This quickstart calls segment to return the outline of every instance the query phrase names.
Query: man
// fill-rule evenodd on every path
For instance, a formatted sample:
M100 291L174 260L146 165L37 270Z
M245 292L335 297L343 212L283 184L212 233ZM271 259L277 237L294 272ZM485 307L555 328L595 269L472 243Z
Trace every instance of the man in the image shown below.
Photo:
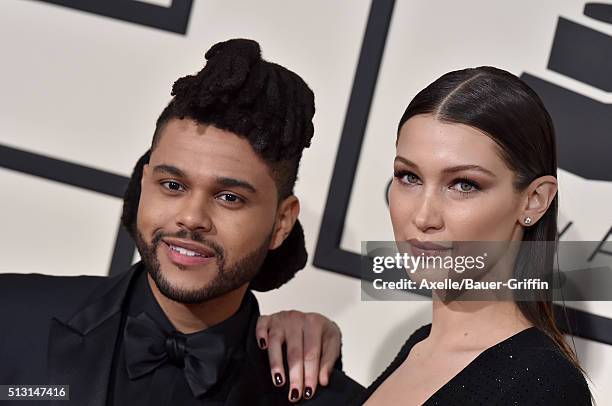
M308 147L313 134L314 96L299 76L281 66L262 60L258 43L248 40L232 40L214 45L206 54L207 64L199 73L176 80L172 92L173 98L158 119L150 151L137 164L126 195L122 221L136 241L142 260L118 277L57 277L38 275L4 275L0 277L0 314L5 327L0 339L0 384L70 384L70 402L58 402L79 405L275 405L313 396L299 391L276 388L270 379L267 355L256 346L255 326L259 313L257 302L250 289L271 290L286 282L307 263L302 230L297 219L300 203L292 193L303 148ZM328 387L319 389L311 404L345 404L362 388L339 371L333 371Z

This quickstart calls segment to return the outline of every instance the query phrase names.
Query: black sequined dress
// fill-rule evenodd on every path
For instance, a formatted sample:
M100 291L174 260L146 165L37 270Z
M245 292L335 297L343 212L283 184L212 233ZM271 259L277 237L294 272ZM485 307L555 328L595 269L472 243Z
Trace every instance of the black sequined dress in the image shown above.
M531 327L516 334L484 351L428 399L424 402L424 406L443 405L539 405L572 406L591 405L591 398L587 383L583 375L563 354L552 340L538 328ZM408 339L394 360L366 391L356 404L363 404L374 392L405 360L414 345L428 336L432 327L430 323L418 329Z

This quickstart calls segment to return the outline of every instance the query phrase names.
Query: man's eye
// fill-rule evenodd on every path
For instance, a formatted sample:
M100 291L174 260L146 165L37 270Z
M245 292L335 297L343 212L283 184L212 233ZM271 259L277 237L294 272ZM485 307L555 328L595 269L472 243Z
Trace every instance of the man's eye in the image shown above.
M220 194L219 197L220 199L230 203L239 203L243 201L244 200L240 197L234 194L230 193L222 193L224 194Z
M159 183L165 188L172 191L179 191L184 190L184 186L179 183L175 181L164 181Z

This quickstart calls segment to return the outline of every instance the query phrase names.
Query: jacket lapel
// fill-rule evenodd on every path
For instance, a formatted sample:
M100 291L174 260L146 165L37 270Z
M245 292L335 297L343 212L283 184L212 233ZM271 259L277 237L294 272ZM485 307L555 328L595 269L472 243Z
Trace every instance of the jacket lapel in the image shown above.
M69 394L71 405L102 406L106 403L110 371L122 316L121 311L129 286L140 268L138 262L128 271L115 278L110 278L111 286L106 283L92 295L92 299L78 312L68 320L53 318L51 322L48 341L48 375L50 384L70 385ZM63 405L62 401L58 401L57 405Z

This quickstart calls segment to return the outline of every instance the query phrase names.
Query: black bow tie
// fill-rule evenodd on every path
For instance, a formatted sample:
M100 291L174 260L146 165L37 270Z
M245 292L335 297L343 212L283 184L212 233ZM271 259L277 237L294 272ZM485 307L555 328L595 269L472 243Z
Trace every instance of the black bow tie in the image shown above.
M128 316L125 331L125 353L129 378L134 379L144 375L154 370L161 365L168 362L182 368L191 391L197 397L205 393L215 384L227 365L228 356L223 338L216 334L202 333L190 336L186 336L178 332L166 333L153 321L148 314L144 312L135 317Z

